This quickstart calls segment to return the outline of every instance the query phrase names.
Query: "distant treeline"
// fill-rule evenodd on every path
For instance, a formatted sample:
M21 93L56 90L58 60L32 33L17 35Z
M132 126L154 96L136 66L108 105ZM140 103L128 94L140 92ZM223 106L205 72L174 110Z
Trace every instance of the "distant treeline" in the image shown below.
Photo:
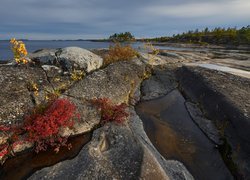
M211 30L210 31L207 27L203 30L199 31L198 29L194 31L189 31L185 33L174 35L172 36L174 37L163 37L148 39L147 40L159 42L171 42L180 43L178 42L185 43L190 43L211 44L225 44L238 45L242 44L246 45L250 45L250 27L249 25L246 27L242 27L241 29L231 28L226 28L228 29L222 28L215 28Z
M110 36L109 39L110 41L121 42L134 41L135 39L135 37L129 32L126 32L122 33L116 33Z

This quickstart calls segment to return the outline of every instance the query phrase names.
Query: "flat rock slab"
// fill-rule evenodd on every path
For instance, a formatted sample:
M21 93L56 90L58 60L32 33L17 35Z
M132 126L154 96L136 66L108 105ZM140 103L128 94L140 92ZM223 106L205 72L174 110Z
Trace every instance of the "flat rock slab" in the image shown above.
M75 84L72 88L65 93L66 95L71 96L77 98L86 99L103 98L107 98L111 99L115 103L119 103L128 102L130 95L133 95L135 90L137 86L142 80L144 76L145 69L145 65L139 65L133 62L119 62L110 65L103 69L96 71L89 75L79 82Z
M166 68L162 68L164 69L157 68L153 70L152 75L151 77L143 81L141 87L141 99L144 100L149 100L164 96L165 95L178 86L173 69L170 67Z
M36 83L40 87L49 86L46 76L44 72L41 68L36 68L20 66L9 66L5 65L0 67L0 95L1 93L0 100L0 123L16 123L24 114L27 109L32 108L34 104L31 97L32 92L30 92L29 87L29 83Z

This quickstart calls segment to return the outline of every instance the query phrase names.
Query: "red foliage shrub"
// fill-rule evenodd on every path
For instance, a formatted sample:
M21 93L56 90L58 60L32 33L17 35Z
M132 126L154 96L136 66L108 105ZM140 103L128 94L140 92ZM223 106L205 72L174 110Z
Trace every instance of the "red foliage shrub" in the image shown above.
M49 105L44 112L34 112L34 113L30 115L25 117L25 121L23 129L28 133L26 139L27 141L36 143L35 151L38 152L42 150L46 150L48 145L58 148L59 146L63 146L66 145L67 139L60 137L59 134L60 129L66 127L72 128L74 124L73 116L74 117L75 116L75 112L76 108L74 104L69 101L65 99L58 99L53 102L49 104Z
M55 99L47 103L42 104L38 107L34 108L30 114L24 117L24 123L20 126L5 126L1 125L0 129L2 132L10 134L10 137L7 142L0 147L0 157L1 157L9 153L10 150L12 149L21 142L18 142L19 138L24 135L24 141L34 143L35 145L35 151L37 152L46 150L49 146L54 147L56 152L59 151L60 146L66 146L70 147L71 145L67 143L67 137L61 137L59 134L60 129L65 127L72 128L74 124L74 117L76 117L76 106L67 99Z
M113 105L109 99L105 98L99 98L101 99L97 99L91 100L91 101L94 106L98 107L101 112L101 123L104 124L108 122L110 122L123 123L125 120L129 115L126 111L127 105L124 103L123 103L119 105Z
M3 144L5 145L1 145L0 148L0 157L1 157L5 156L8 152L8 144Z

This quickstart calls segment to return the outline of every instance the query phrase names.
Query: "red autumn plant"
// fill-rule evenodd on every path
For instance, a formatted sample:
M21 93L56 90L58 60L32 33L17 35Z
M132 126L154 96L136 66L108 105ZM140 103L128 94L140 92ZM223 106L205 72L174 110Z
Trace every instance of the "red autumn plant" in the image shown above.
M59 151L61 146L68 146L69 149L72 146L69 144L67 144L67 137L60 137L60 129L68 127L69 128L73 128L74 124L74 119L76 116L76 106L67 99L56 99L50 101L35 108L34 108L30 114L24 117L24 123L20 126L5 126L1 125L0 128L1 131L6 134L10 134L10 138L8 139L6 143L0 146L0 158L10 153L15 146L19 143L20 136L24 136L24 142L30 142L35 144L35 150L38 154L39 151L45 151L49 146L54 148L55 152Z
M123 123L129 115L126 111L127 105L124 103L118 105L114 105L109 99L105 98L101 98L99 99L95 99L91 100L92 104L98 108L100 110L101 114L101 124L106 124L104 123L110 122Z
M46 150L48 145L56 148L57 150L61 146L65 146L68 139L62 138L59 134L60 128L67 128L65 127L72 128L74 124L73 116L74 118L76 109L75 105L66 99L58 99L53 102L49 104L49 105L44 111L40 112L35 111L30 115L25 117L24 129L27 133L26 141L31 142L35 142L36 146L35 147L35 151L37 152Z

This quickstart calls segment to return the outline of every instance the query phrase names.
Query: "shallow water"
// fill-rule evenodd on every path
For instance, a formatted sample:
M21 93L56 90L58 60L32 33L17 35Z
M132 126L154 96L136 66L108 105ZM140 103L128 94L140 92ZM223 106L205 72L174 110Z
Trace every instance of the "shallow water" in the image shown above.
M71 159L77 155L85 144L86 144L90 141L91 137L91 133L87 133L87 134L77 136L69 139L69 143L71 143L72 147L69 151L67 147L62 147L58 153L55 153L52 149L44 152L39 152L38 154L34 152L25 152L7 160L4 164L5 165L0 166L0 179L3 180L14 180L25 179L31 175L33 173L41 168L51 166L59 162L67 159Z
M174 90L165 97L149 101L141 102L136 106L136 110L143 122L147 134L154 145L163 156L167 159L174 159L183 162L184 164L194 177L196 179L206 180L207 179L232 179L231 173L229 172L220 155L218 149L216 149L214 144L208 139L191 119L185 107L184 103L185 101L181 94L176 90Z

